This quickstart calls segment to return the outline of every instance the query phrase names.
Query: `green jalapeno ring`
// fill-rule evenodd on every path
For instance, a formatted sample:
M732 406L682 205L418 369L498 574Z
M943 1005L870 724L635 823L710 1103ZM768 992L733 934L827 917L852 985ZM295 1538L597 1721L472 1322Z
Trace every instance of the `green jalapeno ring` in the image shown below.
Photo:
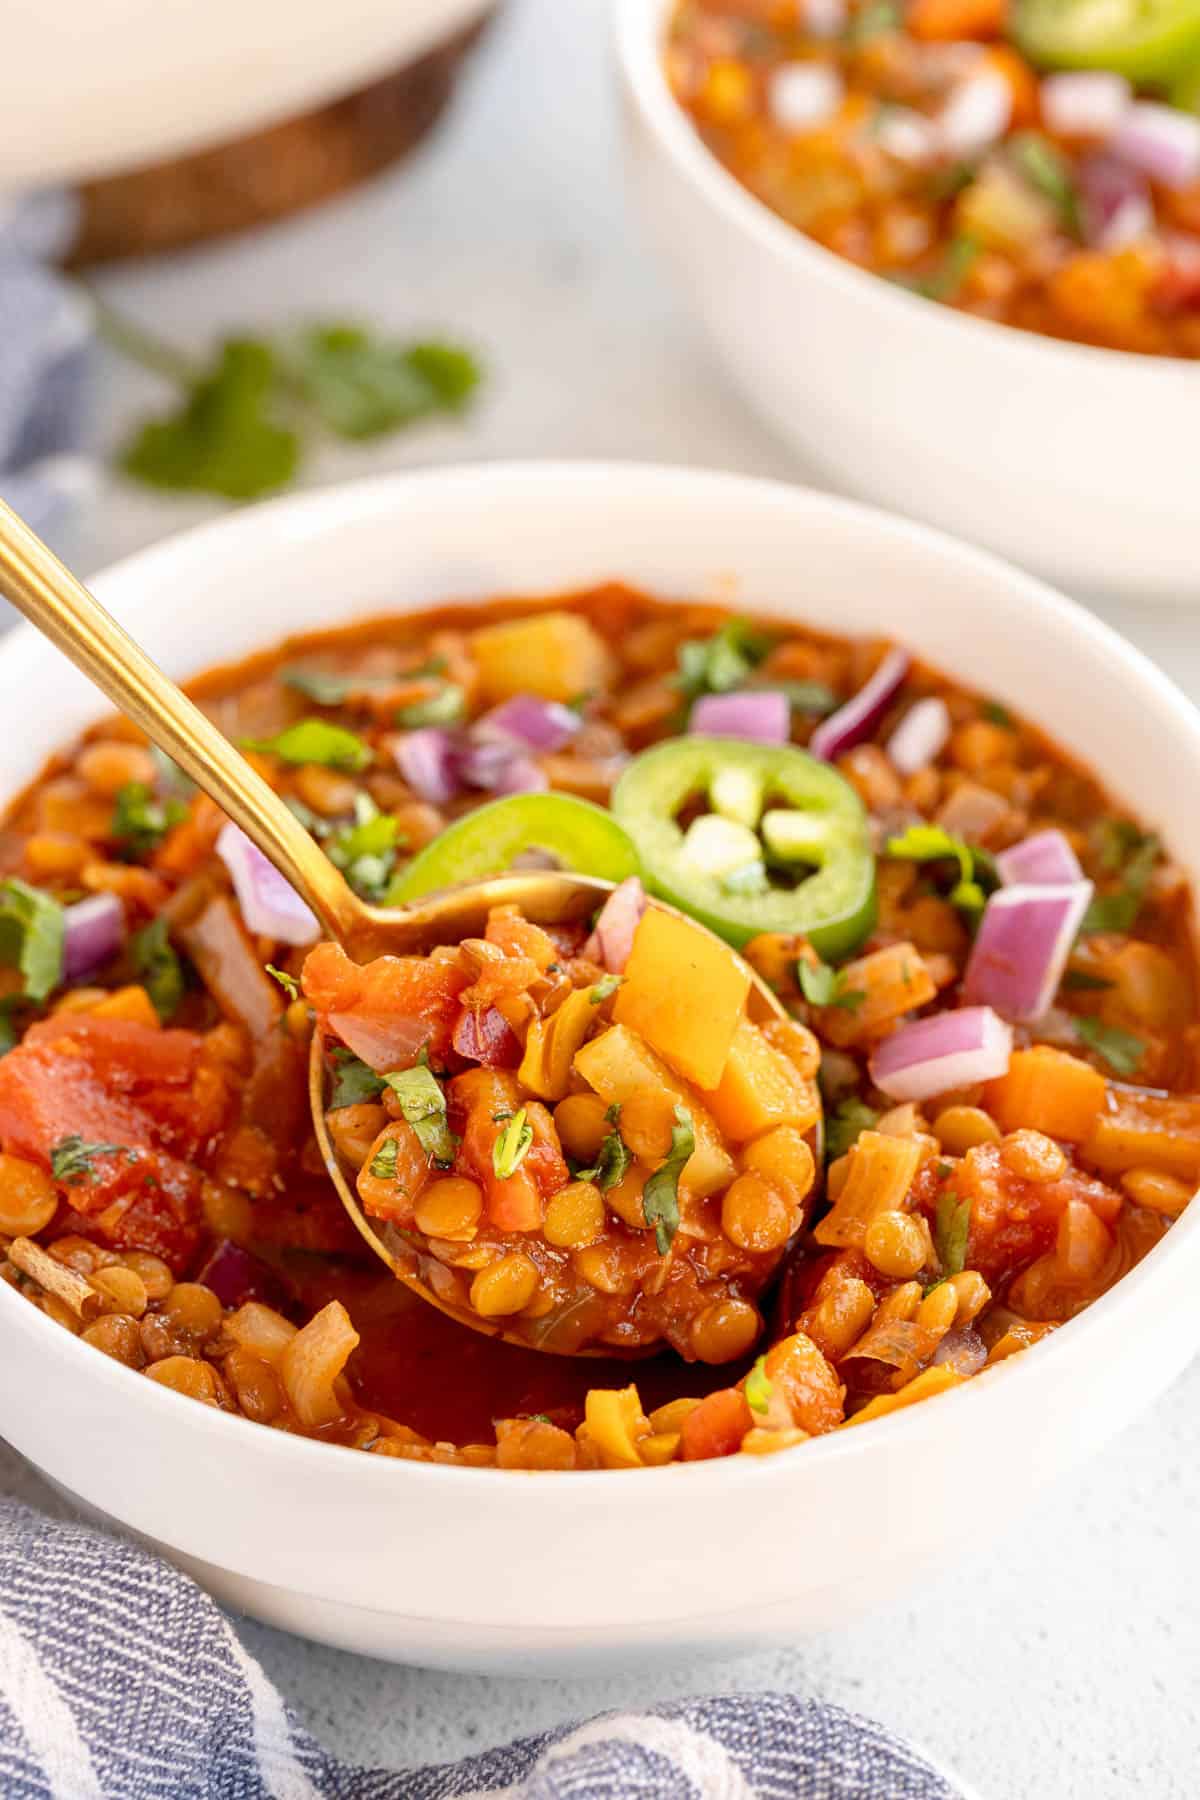
M389 889L386 903L399 905L436 891L506 872L522 852L534 848L553 854L565 870L618 883L639 871L639 859L629 836L608 810L573 796L548 792L531 792L496 800L476 809L446 827L398 875Z
M1168 82L1200 54L1200 0L1017 0L1011 34L1024 55L1038 68L1098 69L1120 74L1141 85Z
M613 811L641 854L643 879L652 891L681 908L739 948L762 932L802 933L827 962L847 956L871 930L875 916L875 865L864 808L853 788L834 768L795 746L765 746L734 739L696 735L664 742L638 755L619 778L612 799ZM712 810L681 830L678 816L695 800L706 801ZM797 872L793 886L770 880L781 864ZM745 845L745 861L738 865L739 845Z

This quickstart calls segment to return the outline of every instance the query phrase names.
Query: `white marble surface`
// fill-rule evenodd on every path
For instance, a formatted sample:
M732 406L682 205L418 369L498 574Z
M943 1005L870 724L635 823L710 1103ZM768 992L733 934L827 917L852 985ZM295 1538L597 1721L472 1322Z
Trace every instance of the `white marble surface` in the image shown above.
M534 455L628 456L719 465L784 476L802 474L731 393L654 264L624 203L603 0L514 0L442 136L411 168L320 214L255 239L106 277L104 289L132 313L189 346L231 327L273 324L308 313L358 313L400 329L445 326L481 344L492 368L486 401L467 427L424 432L369 451L330 451L310 471L320 482L373 468L450 459ZM581 1714L705 1690L775 1686L823 1696L877 1715L930 1747L989 1800L1179 1800L1196 1793L1200 1743L1200 1550L1200 1366L1195 1366L1142 1422L968 1561L954 1564L906 1602L839 1632L735 1663L658 1665L602 1681L508 1682L380 1666L245 1624L244 1637L312 1729L348 1758L398 1765L445 1757ZM88 524L84 562L94 568L212 510L107 484ZM1108 615L1200 699L1200 639L1192 616L1121 608ZM97 383L96 442L102 447L156 396L154 383L108 360ZM47 1490L9 1455L0 1460L7 1489L52 1506ZM820 1521L797 1518L796 1529L819 1549Z

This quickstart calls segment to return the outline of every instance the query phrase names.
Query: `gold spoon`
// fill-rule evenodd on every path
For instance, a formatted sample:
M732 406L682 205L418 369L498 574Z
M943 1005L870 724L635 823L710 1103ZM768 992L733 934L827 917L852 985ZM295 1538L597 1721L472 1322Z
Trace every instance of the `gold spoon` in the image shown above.
M581 919L594 911L611 890L611 884L581 875L539 870L506 875L435 895L402 908L373 907L360 898L281 799L213 723L167 677L25 523L0 500L0 592L197 783L242 830L308 904L328 935L360 963L384 954L414 955L482 933L490 908L515 904L534 924L553 924ZM326 1125L324 1052L320 1033L314 1034L310 1058L309 1098L318 1145L341 1202L364 1240L402 1282L444 1313L479 1332L530 1347L527 1340L468 1310L443 1301L422 1277L420 1252L395 1226L367 1218L338 1156ZM775 995L747 964L751 979L751 1011L756 1018L788 1017ZM612 1349L601 1347L581 1354L612 1355Z

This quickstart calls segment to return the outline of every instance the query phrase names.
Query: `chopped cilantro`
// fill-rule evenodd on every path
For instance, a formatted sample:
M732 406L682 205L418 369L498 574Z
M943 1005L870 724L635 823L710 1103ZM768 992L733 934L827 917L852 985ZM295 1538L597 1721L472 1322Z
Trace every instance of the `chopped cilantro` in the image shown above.
M169 830L187 815L187 806L177 798L159 799L147 784L139 782L130 782L121 787L116 794L110 830L111 839L134 857L145 856L155 849Z
M376 1100L383 1091L384 1081L349 1050L341 1047L333 1050L331 1060L333 1065L334 1083L333 1090L327 1109L333 1110Z
M1120 866L1121 886L1116 892L1094 898L1084 916L1080 930L1085 934L1104 932L1124 933L1131 929L1141 910L1149 882L1160 855L1159 839L1152 835L1142 838Z
M306 329L286 350L287 373L323 426L341 438L363 441L383 436L439 412L459 413L464 409L480 382L481 372L475 357L459 346L435 342L406 345L377 336L354 324L324 323Z
M624 982L625 976L616 974L607 974L589 990L589 998L592 1005L600 1005L614 994Z
M951 904L972 917L977 917L986 904L986 891L980 876L986 876L989 886L994 884L994 863L989 853L954 836L935 824L910 825L903 834L889 838L884 846L887 857L921 863L953 859L958 863L959 877L947 896Z
M900 24L900 11L891 0L869 0L868 4L862 6L851 16L847 29L848 40L856 46L869 42L872 38L897 30Z
M493 1144L493 1169L497 1178L503 1180L513 1176L533 1144L533 1130L528 1121L526 1108L520 1107L507 1122Z
M683 1169L695 1149L695 1135L691 1114L680 1104L674 1108L675 1123L672 1129L670 1149L666 1161L648 1178L643 1191L643 1208L647 1224L655 1226L657 1246L660 1256L668 1253L679 1225L678 1182Z
M1079 195L1066 160L1051 141L1035 131L1023 131L1008 140L1008 152L1021 175L1032 188L1051 201L1065 230L1074 238L1082 237Z
M766 1355L760 1355L745 1378L744 1392L747 1403L752 1413L762 1416L767 1414L771 1397L773 1393L773 1384L766 1372Z
M284 991L289 1001L296 1001L300 996L300 991L298 983L290 973L268 963L265 967L266 973L274 979Z
M1128 1077L1135 1073L1141 1061L1145 1047L1143 1041L1119 1027L1108 1025L1093 1017L1077 1017L1074 1021L1076 1033L1080 1040L1111 1067L1119 1076Z
M1100 820L1091 833L1101 867L1106 873L1115 873L1120 870L1132 853L1142 846L1147 838L1132 821L1111 815Z
M401 841L397 820L391 815L381 813L368 794L360 793L355 799L355 822L330 833L326 839L326 852L332 862L345 873L354 890L367 900L379 900L385 892L394 870L397 848Z
M35 1002L43 1001L60 983L62 978L65 932L65 921L63 907L52 897L16 878L0 883L0 961L20 969L25 997Z
M934 1240L943 1279L959 1273L965 1268L971 1216L971 1199L960 1199L950 1185L942 1190L938 1200L935 1217Z
M435 693L426 698L401 707L394 714L394 724L401 729L413 729L430 726L445 726L458 724L465 716L466 696L462 687L454 683L442 683Z
M88 1143L78 1134L72 1134L58 1141L51 1149L51 1171L55 1180L69 1185L90 1182L95 1180L94 1157L122 1153L122 1147L114 1144Z
M387 1074L383 1080L399 1099L403 1117L413 1129L423 1150L437 1166L444 1168L452 1165L458 1141L447 1124L447 1105L444 1091L429 1067L424 1057L409 1069Z
M336 707L344 704L351 687L350 677L324 671L292 667L280 670L280 679L286 685L322 706Z
M1067 968L1061 984L1064 990L1072 991L1098 991L1110 989L1113 985L1111 981L1084 970Z
M394 1137L385 1140L371 1159L369 1166L370 1175L382 1181L396 1178L399 1146L398 1140Z
M827 1161L835 1161L849 1150L862 1131L872 1128L880 1115L855 1096L839 1101L831 1115L827 1116L825 1133Z
M913 284L917 292L930 299L949 301L956 298L966 276L980 253L982 247L978 239L965 232L952 238L947 246L939 267L932 273Z
M772 647L772 641L744 619L729 619L710 639L685 641L679 648L676 684L687 697L694 698L706 693L725 693L741 686Z
M752 691L775 691L783 693L793 711L809 717L822 717L836 710L839 704L838 696L825 683L809 680L764 679L750 683Z
M165 1022L173 1017L183 996L184 978L181 962L169 940L167 916L161 914L132 937L130 948L133 963L161 1020Z
M372 760L372 750L361 738L343 727L324 720L310 718L289 726L270 740L242 740L242 748L273 754L291 765L318 764L352 772L362 771Z
M981 715L984 720L995 725L1006 728L1011 728L1014 722L1011 712L1001 703L995 700L986 700L981 707Z
M852 1011L856 1010L866 997L865 991L846 989L846 971L834 969L828 964L800 959L796 965L799 984L806 1000L812 1005L819 1007L836 1006Z
M607 1110L606 1117L614 1129L603 1139L595 1164L591 1168L577 1170L576 1180L592 1182L603 1192L607 1192L622 1181L634 1159L632 1153L624 1143L619 1131L620 1105L614 1105Z

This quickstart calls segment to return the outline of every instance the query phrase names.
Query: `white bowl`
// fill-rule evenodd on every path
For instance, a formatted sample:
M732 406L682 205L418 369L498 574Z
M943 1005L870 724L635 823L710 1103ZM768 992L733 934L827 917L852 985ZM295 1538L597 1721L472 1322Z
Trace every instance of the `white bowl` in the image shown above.
M162 1546L236 1608L352 1649L430 1664L555 1672L647 1651L740 1647L844 1620L1008 1521L1036 1487L1112 1434L1164 1387L1200 1343L1200 1205L1115 1289L1044 1345L925 1405L782 1455L640 1471L545 1475L409 1465L290 1437L184 1400L94 1352L0 1284L0 1431L57 1484ZM173 674L184 675L299 630L444 600L559 589L621 577L668 596L735 594L739 605L848 632L891 632L935 663L1032 714L1165 836L1174 854L1200 879L1200 719L1163 675L1088 614L997 561L919 528L816 493L718 474L627 466L516 465L407 473L247 510L143 553L99 578L97 592ZM0 679L16 720L0 740L0 795L7 797L99 710L95 694L26 626L0 644Z
M737 183L705 146L671 94L662 70L661 40L673 0L617 0L616 14L634 184L649 221L711 337L751 404L838 486L964 535L1079 590L1176 601L1200 601L1200 520L1196 476L1196 420L1200 410L1200 364L1082 347L992 324L922 299L828 252L780 219Z
M483 14L485 0L210 0L8 0L3 10L4 128L0 138L0 195L19 188L102 176L218 144L336 98L418 56Z

